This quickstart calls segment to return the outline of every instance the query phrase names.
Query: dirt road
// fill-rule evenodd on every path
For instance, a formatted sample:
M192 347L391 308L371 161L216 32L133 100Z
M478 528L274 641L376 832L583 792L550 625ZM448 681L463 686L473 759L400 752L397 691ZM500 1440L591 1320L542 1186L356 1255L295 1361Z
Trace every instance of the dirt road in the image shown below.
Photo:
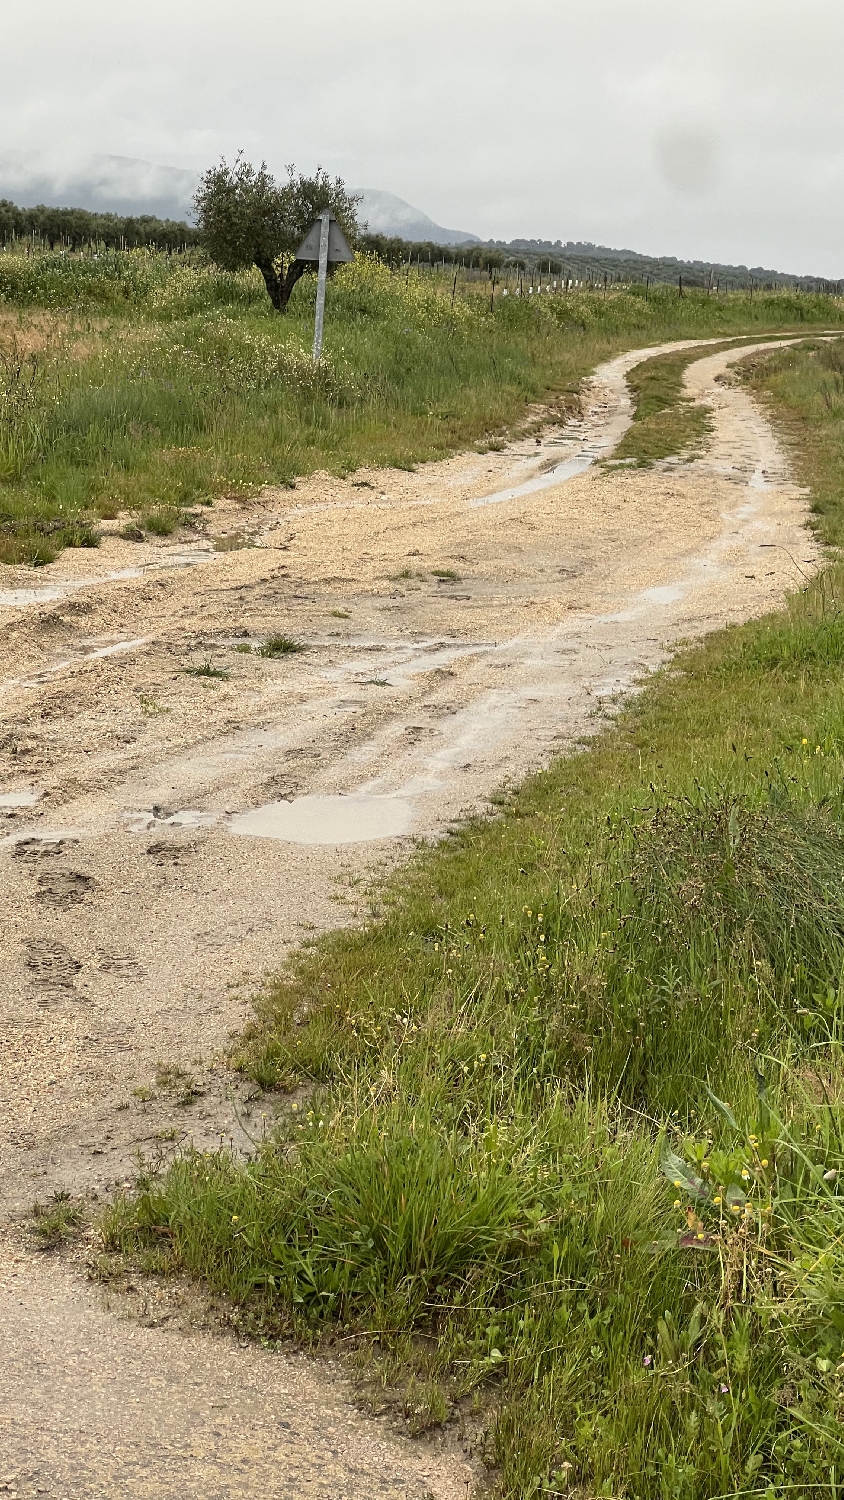
M657 350L632 352L599 369L587 390L582 421L496 453L464 455L411 472L372 470L342 481L323 475L248 502L220 501L208 514L206 532L187 542L124 542L113 529L97 552L69 552L40 572L0 568L0 873L3 1072L0 1081L0 1219L61 1188L102 1192L125 1175L137 1150L151 1155L189 1137L204 1145L261 1132L266 1106L226 1074L220 1056L261 975L307 934L357 920L368 876L541 763L594 728L597 709L661 662L676 641L765 611L817 564L819 552L805 528L805 498L792 482L770 426L745 390L720 379L746 349L703 357L689 369L689 393L713 406L716 427L705 458L644 471L598 467L630 421L625 371ZM71 1343L78 1354L48 1421L49 1494L116 1495L138 1461L132 1442L100 1491L84 1444L76 1466L67 1460L66 1422L104 1443L120 1415L91 1403L91 1370L100 1349L118 1385L137 1394L139 1432L166 1418L174 1455L187 1440L175 1411L200 1366L208 1412L219 1381L228 1394L276 1380L278 1403L302 1407L294 1374L257 1349L189 1357L178 1337L156 1330L130 1340L68 1270L54 1276L19 1249L2 1288L9 1357L0 1363L0 1457L22 1471L31 1437L21 1419L19 1394L28 1380L19 1347L36 1340L38 1377L51 1384ZM133 1484L132 1494L226 1496L270 1493L294 1496L463 1495L470 1470L457 1456L428 1460L350 1416L364 1465L305 1483L298 1465L321 1424L280 1435L256 1395L253 1439L234 1483L217 1461L182 1458ZM275 657L258 653L277 634L306 648ZM381 1488L384 1443L403 1489ZM168 1384L173 1400L142 1380L141 1365ZM279 1490L279 1453L298 1477Z

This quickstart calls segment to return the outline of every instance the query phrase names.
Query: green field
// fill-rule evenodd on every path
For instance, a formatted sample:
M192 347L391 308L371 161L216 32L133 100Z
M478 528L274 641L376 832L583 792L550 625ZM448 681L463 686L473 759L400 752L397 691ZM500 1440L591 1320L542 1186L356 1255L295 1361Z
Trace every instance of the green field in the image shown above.
M326 356L316 373L310 361L315 278L302 278L285 319L272 313L258 272L229 274L207 264L196 250L181 256L140 250L89 255L0 253L0 562L46 563L66 545L96 545L98 521L124 514L131 533L165 534L191 522L191 513L222 495L252 493L265 484L287 485L318 468L345 475L361 465L409 466L473 444L491 444L523 424L529 403L572 406L582 377L600 360L623 348L675 338L837 325L843 307L831 298L796 293L716 296L632 287L620 292L491 299L483 282L459 284L452 304L452 280L393 270L363 256L335 276L328 288Z

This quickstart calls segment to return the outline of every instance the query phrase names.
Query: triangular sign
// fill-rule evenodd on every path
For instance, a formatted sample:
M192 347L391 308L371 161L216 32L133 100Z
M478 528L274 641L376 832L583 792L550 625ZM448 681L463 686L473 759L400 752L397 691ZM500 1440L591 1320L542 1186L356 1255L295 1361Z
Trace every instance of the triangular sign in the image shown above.
M354 257L337 221L332 214L329 225L328 264L351 262ZM314 223L296 253L296 260L318 262L322 221L320 217Z

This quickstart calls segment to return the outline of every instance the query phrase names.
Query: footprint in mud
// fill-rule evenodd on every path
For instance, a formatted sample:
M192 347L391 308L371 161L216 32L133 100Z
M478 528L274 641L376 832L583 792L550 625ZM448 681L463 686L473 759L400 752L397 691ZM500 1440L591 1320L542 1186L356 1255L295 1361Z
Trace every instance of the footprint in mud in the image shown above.
M97 887L97 881L85 872L64 870L59 870L39 875L37 881L36 898L55 908L66 909L79 903Z
M61 854L67 852L79 843L78 839L39 837L29 837L18 840L13 846L12 853L14 857L29 860L36 861L42 858Z
M98 950L97 957L97 966L100 972L113 974L118 978L129 980L139 980L143 978L146 972L143 966L137 958L131 951L119 952L104 950Z
M62 943L34 940L27 943L25 962L34 983L38 988L61 989L71 989L82 965Z
M193 843L180 843L175 841L161 840L153 840L145 849L145 854L153 858L158 865L179 864L186 858L195 852L197 845Z

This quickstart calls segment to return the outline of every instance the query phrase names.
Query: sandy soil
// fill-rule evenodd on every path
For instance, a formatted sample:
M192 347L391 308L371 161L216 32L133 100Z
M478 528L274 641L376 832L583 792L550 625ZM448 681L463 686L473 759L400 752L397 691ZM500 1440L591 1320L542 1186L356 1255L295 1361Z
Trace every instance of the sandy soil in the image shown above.
M182 543L124 542L112 531L97 552L70 552L40 571L0 568L0 899L4 916L0 938L0 1219L59 1188L101 1193L127 1174L135 1153L155 1154L188 1137L203 1145L229 1139L246 1149L264 1127L269 1106L226 1073L221 1057L260 976L308 933L360 920L369 877L530 770L592 731L605 706L663 660L677 641L765 611L818 564L818 549L805 528L805 497L795 486L767 421L747 392L722 378L747 349L703 357L689 369L688 392L713 407L716 428L705 458L644 471L587 466L610 451L630 419L624 372L655 349L624 355L595 373L580 421L497 453L464 455L415 471L364 471L345 481L318 474L295 489L214 505L204 534ZM289 1495L465 1494L467 1467L455 1454L422 1460L355 1416L314 1372L253 1350L205 1353L155 1329L128 1335L74 1276L12 1251L5 1281L7 1353L0 1367L0 1457L23 1467L31 1441L20 1404L53 1390L44 1436L43 1493L89 1496L127 1492L206 1496L271 1493ZM223 1474L220 1446L187 1451L192 1411L204 1432L221 1390L250 1413L238 1430L238 1478ZM273 632L287 634L308 649L272 660L255 651ZM283 1411L290 1478L280 1490L272 1453ZM348 1456L319 1477L332 1442ZM167 1459L140 1458L144 1431ZM69 1458L68 1426L86 1435ZM188 675L208 662L226 678ZM109 1370L108 1392L92 1375L102 1362ZM95 1456L97 1442L109 1449L110 1471Z

